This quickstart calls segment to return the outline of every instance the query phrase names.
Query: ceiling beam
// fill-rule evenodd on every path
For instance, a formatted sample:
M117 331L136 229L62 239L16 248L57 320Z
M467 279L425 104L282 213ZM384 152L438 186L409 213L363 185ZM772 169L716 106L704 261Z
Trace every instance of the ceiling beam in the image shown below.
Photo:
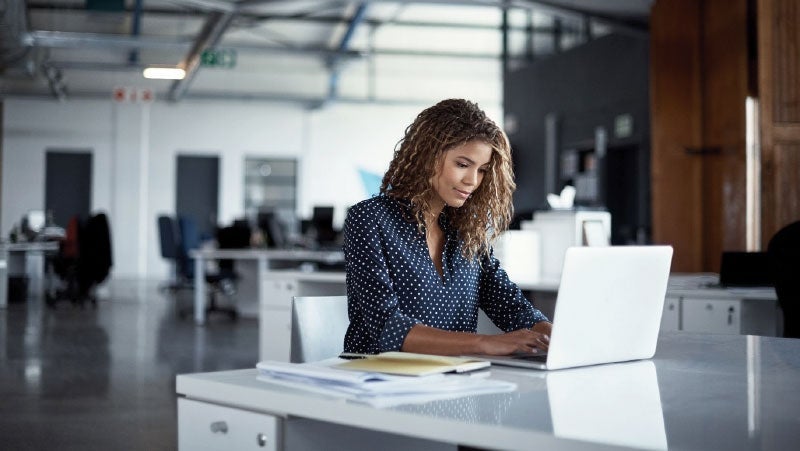
M551 6L553 2L539 1L509 1L509 8L514 8L539 11L552 14L568 15L574 18L589 18L606 25L628 29L633 28L637 33L648 29L646 24L636 21L628 21L600 14L583 11L573 8ZM306 12L301 14L267 13L243 9L239 9L236 14L243 19L258 21L289 21L331 24L337 24L348 19L340 15L310 15ZM497 30L501 30L502 24L493 25L428 21L392 21L391 25L417 27ZM144 6L143 14L156 15L202 18L208 14L206 10L192 10L155 6ZM86 11L84 3L69 4L45 2L28 2L28 10L36 12L49 12ZM378 19L364 18L363 24L373 26L381 26L387 23ZM550 33L550 27L533 27L533 32ZM526 30L530 27L509 26L509 31ZM125 12L130 13L134 11L132 7L126 6ZM415 3L433 3L435 2L420 0ZM497 6L499 2L491 2L493 6ZM395 3L408 3L400 1L394 0ZM371 0L376 3L381 0Z
M171 85L168 96L170 101L178 101L184 94L195 77L200 64L203 51L216 45L233 20L236 12L224 11L211 11L202 29L196 38L189 52L177 66L185 70L185 76L182 80L177 80Z
M361 2L357 7L352 17L349 21L347 28L337 47L337 53L327 60L327 65L330 71L328 95L328 100L334 100L338 95L338 84L341 71L341 58L338 57L338 53L348 51L349 46L356 29L364 20L367 8L367 3Z

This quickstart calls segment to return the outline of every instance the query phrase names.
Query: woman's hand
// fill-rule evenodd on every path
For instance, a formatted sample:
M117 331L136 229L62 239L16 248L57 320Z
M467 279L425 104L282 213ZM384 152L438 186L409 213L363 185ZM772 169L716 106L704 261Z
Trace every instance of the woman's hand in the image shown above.
M552 325L550 322L539 322L531 329L522 329L511 332L498 335L481 335L480 347L481 353L489 355L507 355L515 353L530 353L543 352L547 350L549 345L549 335Z

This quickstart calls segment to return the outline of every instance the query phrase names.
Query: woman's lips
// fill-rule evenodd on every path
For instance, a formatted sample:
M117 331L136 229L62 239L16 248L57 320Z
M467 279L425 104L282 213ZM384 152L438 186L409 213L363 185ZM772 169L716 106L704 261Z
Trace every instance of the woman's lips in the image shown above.
M471 192L467 192L457 189L455 189L455 190L459 196L460 197L466 200L471 194Z

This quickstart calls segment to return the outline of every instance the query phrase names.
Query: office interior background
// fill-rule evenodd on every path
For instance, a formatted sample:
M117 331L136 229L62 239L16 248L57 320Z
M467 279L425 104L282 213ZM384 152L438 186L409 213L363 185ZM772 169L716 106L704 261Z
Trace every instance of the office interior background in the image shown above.
M47 152L90 154L91 178L87 192L72 192L73 196L87 196L90 211L107 211L114 232L115 278L158 277L169 273L168 265L158 254L155 216L176 211L179 157L210 157L218 166L217 186L202 194L216 197L216 211L202 221L224 224L252 213L252 206L272 203L247 183L246 168L260 158L296 161L296 218L309 217L314 205L334 205L336 225L341 225L346 207L371 194L362 179L382 173L404 128L421 109L445 97L474 99L505 127L513 144L518 187L514 205L521 215L546 206L545 195L571 182L579 186L579 202L612 210L615 243L669 243L676 247L676 271L717 271L722 250L760 250L777 229L798 217L792 102L793 54L780 44L793 36L782 20L756 17L760 2L741 0L725 12L718 12L716 3L628 1L580 2L490 2L256 2L252 4L179 2L115 2L8 2L4 19L2 215L0 229L5 237L27 211L46 209ZM188 66L187 78L178 82L142 78L143 68ZM779 18L794 15L792 4L779 2L770 9ZM602 147L609 151L601 168L584 167ZM747 98L757 102L749 111Z
M793 0L725 0L369 1L362 2L178 0L1 0L0 137L0 233L5 240L29 211L59 210L56 199L69 198L88 212L108 214L113 253L112 281L123 286L170 279L174 267L160 255L157 216L180 213L183 203L203 198L202 228L250 218L262 207L294 211L283 218L295 234L317 206L334 206L334 227L341 227L348 206L373 194L375 181L384 171L405 128L422 109L446 97L476 100L507 132L512 144L518 189L513 204L522 217L546 207L546 196L572 182L578 189L577 204L611 211L613 244L670 244L675 247L674 272L718 272L722 251L762 251L776 230L800 218L800 119L798 55L800 9ZM152 80L141 75L147 67L185 68L184 80ZM288 162L295 184L263 185L272 170ZM87 183L72 185L57 173L68 165L59 157L76 163Z

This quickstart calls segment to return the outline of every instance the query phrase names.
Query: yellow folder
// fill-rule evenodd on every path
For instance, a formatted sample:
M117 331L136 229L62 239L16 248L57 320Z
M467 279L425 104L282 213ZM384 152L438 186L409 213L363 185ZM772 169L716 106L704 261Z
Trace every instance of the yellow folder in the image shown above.
M338 368L360 371L373 372L411 376L422 376L452 372L461 373L489 367L491 362L483 360L471 358L443 356L402 352L386 352L374 355L363 355L358 358L334 366Z

